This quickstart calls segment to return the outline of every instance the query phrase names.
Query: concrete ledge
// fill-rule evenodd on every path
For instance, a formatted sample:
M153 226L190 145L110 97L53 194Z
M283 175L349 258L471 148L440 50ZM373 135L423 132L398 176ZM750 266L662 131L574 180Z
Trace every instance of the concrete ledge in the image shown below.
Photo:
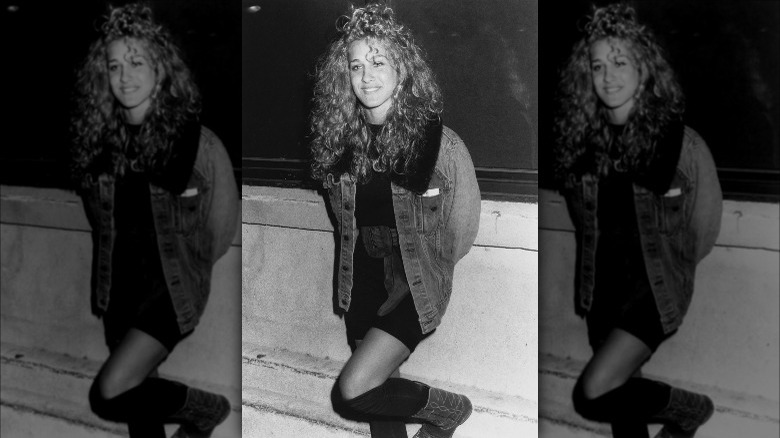
M91 383L100 367L100 362L84 359L3 343L0 347L0 360L2 364L2 383L0 391L0 402L3 412L2 437L30 437L55 436L64 438L93 436L97 437L116 436L127 436L126 425L103 421L91 412L87 396ZM232 411L227 420L214 431L214 438L233 438L239 436L240 424L239 401L231 396ZM203 382L183 381L214 392L230 394L230 388L212 385ZM171 435L179 426L166 424L166 432ZM172 378L162 372L161 377ZM56 429L56 433L49 432Z
M242 223L248 226L252 225L288 228L333 233L333 227L325 208L324 194L311 190L268 187L242 186ZM476 246L490 246L510 248L520 248L532 251L538 251L538 217L536 204L493 201L482 201L479 232L475 242Z
M331 404L331 391L344 363L317 357L245 343L243 349L243 391L244 417L258 415L255 411L285 417L294 422L302 421L331 431L339 436L369 436L368 425L343 418L334 413ZM492 436L497 438L535 435L537 426L536 415L536 404L520 398L485 391L478 388L457 386L447 382L434 382L426 380L428 384L467 394L473 403L474 411L468 421L458 428L455 438ZM251 436L264 436L249 423L244 425L244 432ZM406 427L411 437L420 426L411 424ZM402 374L406 378L423 381L420 377ZM291 436L307 436L300 433Z

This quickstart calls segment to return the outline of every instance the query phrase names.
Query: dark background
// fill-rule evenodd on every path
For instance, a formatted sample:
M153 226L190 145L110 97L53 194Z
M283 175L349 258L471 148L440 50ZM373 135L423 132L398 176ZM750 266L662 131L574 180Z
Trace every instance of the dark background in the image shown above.
M462 136L474 158L483 194L514 197L535 196L537 184L547 187L553 95L560 66L578 37L577 22L590 11L591 0L541 1L541 50L537 50L537 1L516 0L446 2L442 0L390 0L401 21L409 25L428 55L445 94L444 122ZM178 39L204 96L203 121L225 142L239 179L248 184L307 186L305 139L314 62L335 35L335 21L351 4L346 0L241 0L152 0L157 18L167 24ZM780 201L780 97L780 1L706 0L633 0L641 21L649 24L667 50L687 96L686 122L703 136L713 152L727 198ZM0 150L0 184L67 187L68 122L75 70L96 35L95 22L105 11L105 0L5 2L0 14L0 33L5 43L3 61L4 96L3 138Z
M387 2L394 10L399 21L410 28L417 42L425 51L442 88L444 99L443 122L462 137L473 158L483 195L490 197L522 198L535 196L537 192L537 88L537 1L496 0L488 2L478 0L449 1L445 0L393 0ZM260 5L261 9L254 13L245 12L242 21L243 41L243 181L248 184L291 186L315 186L308 178L307 149L308 120L315 62L337 35L336 20L349 11L350 1L287 0L244 2L245 7ZM366 4L360 0L352 2L358 6Z
M67 172L71 102L76 70L86 55L90 44L98 37L97 28L102 21L100 17L107 14L107 1L90 0L68 1L18 1L5 3L0 13L0 34L5 43L2 58L5 107L3 113L4 134L0 151L0 184L70 188ZM168 27L180 47L201 91L203 99L202 123L212 129L225 144L234 166L236 177L240 180L241 97L240 48L241 5L237 2L220 0L156 0L149 2L157 19ZM130 3L126 1L111 1L115 5Z
M633 1L625 2L635 7L639 20L650 28L667 51L671 65L677 74L686 96L685 122L700 134L710 147L717 165L725 198L780 201L780 109L778 105L780 98L780 1L716 0L712 1L678 0ZM579 38L578 23L591 12L591 4L602 6L613 2L572 0L562 7L560 2L546 2L540 13L542 17L540 87L541 107L540 136L542 143L540 166L540 187L550 187L549 148L554 95L559 69L570 53L572 47Z

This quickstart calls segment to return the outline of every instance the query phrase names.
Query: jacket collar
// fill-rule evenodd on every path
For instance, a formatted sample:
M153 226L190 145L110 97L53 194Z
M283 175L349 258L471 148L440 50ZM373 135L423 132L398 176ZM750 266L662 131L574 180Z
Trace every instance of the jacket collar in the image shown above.
M636 184L642 186L659 195L667 192L671 185L675 175L682 148L684 129L684 124L680 121L672 123L667 129L662 137L656 145L653 156L645 170L637 175L635 180Z
M165 167L161 172L157 172L151 176L150 182L157 186L162 188L171 193L178 195L185 191L193 170L196 158L200 140L201 127L199 123L192 121L182 127L180 136L174 141L171 152L171 155Z
M443 126L440 117L428 123L426 128L426 132L418 151L418 155L410 167L409 171L403 174L392 172L390 178L393 183L405 189L418 194L424 193L428 188L439 155Z

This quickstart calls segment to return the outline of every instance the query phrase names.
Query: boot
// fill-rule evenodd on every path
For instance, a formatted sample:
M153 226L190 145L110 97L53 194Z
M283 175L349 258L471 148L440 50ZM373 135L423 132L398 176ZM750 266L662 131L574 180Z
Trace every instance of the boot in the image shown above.
M172 438L209 438L216 427L226 419L230 412L230 405L228 400L223 396L193 388L188 386L187 391L187 398L184 406L175 414L169 419L175 422L181 423L181 425Z
M419 431L415 434L413 438L451 438L454 434L455 429L467 420L472 411L472 406L470 401L466 396L453 393L440 389L430 387L429 392L428 401L424 407L411 417L425 422Z
M669 404L662 410L653 416L653 420L664 422L664 426L655 438L692 438L699 427L707 421L712 415L714 411L714 406L712 400L705 395L691 392L673 387L671 390Z

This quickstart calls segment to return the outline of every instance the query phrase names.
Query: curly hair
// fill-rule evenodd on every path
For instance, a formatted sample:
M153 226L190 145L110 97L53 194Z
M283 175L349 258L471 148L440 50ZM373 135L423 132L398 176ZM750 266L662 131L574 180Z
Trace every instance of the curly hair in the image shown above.
M315 179L325 181L328 173L346 171L358 181L365 181L373 170L379 172L392 171L398 174L407 174L420 153L428 123L438 120L443 108L440 89L420 47L415 43L409 30L396 21L392 9L382 4L372 4L361 8L352 7L350 16L341 17L338 27L340 34L320 59L316 69L311 125L312 174ZM399 87L392 100L384 125L377 137L375 146L370 144L370 134L367 119L351 87L348 65L348 51L351 43L363 39L384 48L399 77ZM373 148L377 153L368 152Z
M585 35L576 43L564 69L561 73L557 99L559 106L554 122L555 139L554 170L556 180L559 184L570 185L572 177L578 177L585 173L591 173L602 176L607 174L610 166L609 150L612 143L627 170L641 173L648 165L653 156L658 141L671 123L682 119L684 108L684 96L662 49L649 29L637 22L634 9L624 4L613 4L602 8L594 9L584 29ZM590 49L594 43L606 39L613 39L625 42L630 60L637 68L641 79L631 112L620 138L614 139L609 126L607 108L602 104L595 92L592 81Z
M179 136L184 125L198 118L201 109L200 94L178 48L167 30L153 21L152 10L148 5L130 4L111 9L100 29L100 37L90 46L87 57L78 71L74 100L75 104L71 127L73 137L71 174L75 181L82 187L87 186L101 173L122 175L129 164L127 156L129 148L134 148L133 153L137 158L133 166L145 172L160 173L170 157L173 143ZM113 41L134 39L144 46L150 57L150 63L158 79L158 83L151 97L151 104L136 139L130 144L129 137L122 108L111 92L107 60L107 48Z

